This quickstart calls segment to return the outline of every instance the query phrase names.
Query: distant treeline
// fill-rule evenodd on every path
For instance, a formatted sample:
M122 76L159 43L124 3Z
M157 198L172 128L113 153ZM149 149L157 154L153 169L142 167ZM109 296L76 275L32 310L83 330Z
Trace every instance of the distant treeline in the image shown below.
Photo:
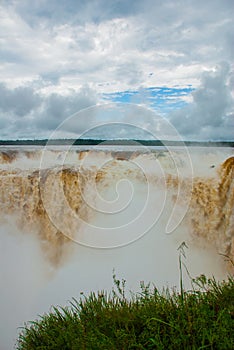
M115 140L93 139L55 139L51 140L45 139L39 140L0 140L0 146L8 146L6 145L15 146L38 146L53 145L57 146L64 145L72 145L79 146L98 145L103 143L105 145L116 145L127 146L140 144L144 146L184 146L182 145L191 146L201 146L226 147L234 147L234 141L171 141L149 140Z

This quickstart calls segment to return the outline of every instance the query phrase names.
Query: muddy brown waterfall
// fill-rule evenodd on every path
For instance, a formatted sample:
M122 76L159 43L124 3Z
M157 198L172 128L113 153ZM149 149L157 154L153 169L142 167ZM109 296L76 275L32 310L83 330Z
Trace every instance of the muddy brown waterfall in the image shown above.
M231 260L234 256L234 244L233 240L234 226L234 184L233 177L234 165L233 148L188 148L187 153L179 147L170 148L158 147L147 149L141 147L101 146L97 148L74 146L68 150L63 147L1 147L0 152L0 284L1 291L0 309L2 332L2 347L11 349L19 331L18 327L23 326L25 321L32 320L49 311L52 305L65 305L74 297L104 289L110 291L113 287L113 268L118 278L126 278L128 290L139 291L141 281L154 283L158 288L169 287L180 287L178 247L185 241L187 247L183 273L184 288L191 289L191 278L203 274L220 280L225 279L232 270Z
M19 229L26 234L37 235L42 249L49 263L56 265L60 265L67 253L72 242L72 232L82 230L79 226L80 221L75 222L72 216L76 215L86 222L91 222L96 215L95 211L87 203L85 199L87 195L95 202L97 188L99 194L103 193L117 181L124 179L131 181L137 179L138 185L145 180L141 169L132 167L137 158L144 158L146 166L144 171L148 171L147 162L154 158L158 160L163 169L164 183L160 179L161 174L151 173L149 178L156 197L161 189L165 185L171 204L175 200L178 189L178 175L173 172L173 165L166 150L153 151L149 154L142 154L138 151L81 151L73 150L67 155L62 167L55 164L54 159L64 156L62 150L50 150L47 156L53 160L46 168L38 169L40 165L38 161L42 155L42 150L25 150L19 151L6 149L0 153L1 168L0 173L0 196L1 222L5 216L14 215ZM188 233L198 242L202 238L220 253L228 256L233 260L234 254L233 229L234 215L233 209L234 199L233 183L234 157L229 155L226 159L224 154L222 163L220 155L215 158L215 153L210 156L211 161L216 161L215 165L207 163L204 170L204 159L200 164L202 171L194 170L193 181L193 186L187 186L186 172L181 180L183 197L190 197L190 204L182 224L187 226ZM58 229L45 208L48 204L62 227L69 227L69 235L65 234ZM97 159L104 159L104 166L99 169L97 165ZM95 178L95 190L90 187L90 178ZM89 155L89 164L83 163L83 159ZM62 200L58 187L62 188L64 195ZM27 166L19 166L26 162ZM181 167L183 167L183 159L181 159ZM228 270L231 264L226 264ZM65 209L68 204L69 210Z

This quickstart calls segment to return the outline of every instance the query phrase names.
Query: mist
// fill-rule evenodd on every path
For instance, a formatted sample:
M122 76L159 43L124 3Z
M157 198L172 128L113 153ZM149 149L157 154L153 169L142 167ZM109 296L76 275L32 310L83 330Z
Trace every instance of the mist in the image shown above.
M26 321L34 320L45 313L51 311L51 306L65 306L72 297L79 299L83 293L87 295L92 291L105 290L110 291L113 287L113 268L119 279L127 279L127 290L140 291L140 281L151 282L160 288L167 286L179 286L179 276L178 253L177 249L184 239L188 245L186 265L193 276L203 273L213 275L220 279L225 275L222 265L222 259L218 257L214 250L207 247L197 247L190 243L186 234L170 236L165 236L156 229L152 229L146 236L126 247L111 249L93 249L73 243L72 253L59 268L54 268L46 261L37 238L19 231L13 226L5 225L1 230L1 266L5 266L1 270L1 299L0 303L1 325L1 345L5 350L12 349L20 329ZM188 276L184 276L186 288L190 285Z
M160 150L147 154L132 153L131 159L120 160L113 158L113 151L92 151L83 153L75 150L66 158L62 174L60 168L52 168L53 161L63 154L61 150L50 151L45 157L46 177L43 183L47 192L47 197L43 198L45 206L54 206L47 214L38 208L37 175L35 171L38 156L37 152L31 154L31 158L25 162L24 150L20 150L20 156L11 163L1 165L1 230L0 234L1 264L1 298L0 302L1 332L1 345L5 350L12 349L20 330L24 323L50 311L52 306L66 306L73 297L78 299L92 291L104 290L111 291L113 287L113 268L118 279L125 279L127 291L140 291L140 281L151 282L160 289L164 287L179 287L179 253L178 248L184 241L187 245L186 256L183 260L189 273L183 270L183 280L185 288L191 288L191 278L202 274L222 280L226 277L229 271L220 253L225 253L230 243L228 239L233 219L231 208L227 207L232 202L232 173L221 165L225 159L232 161L232 149L210 149L208 153L203 150L195 150L190 154L196 170L194 174L194 190L189 207L185 197L189 195L189 174L183 153L175 149L172 161L168 151ZM73 214L79 199L74 186L76 171L74 166L80 163L83 167L84 183L82 198L78 213L79 219ZM56 183L62 175L64 192L69 205L70 211L63 210L63 217L57 204L64 205L58 195ZM222 230L216 232L214 223L222 216L222 207L226 212L226 236ZM175 165L183 178L182 192L175 199L178 188ZM208 216L204 210L208 209L207 198L210 204L214 204L219 212L215 211ZM222 180L222 175L226 178L220 195L215 189ZM168 235L167 230L168 222L174 212L172 223L174 230ZM58 230L64 227L64 239L59 235ZM215 192L206 192L206 188L214 189ZM230 198L223 204L221 198ZM96 181L96 188L92 182L94 177ZM50 220L45 219L49 212Z

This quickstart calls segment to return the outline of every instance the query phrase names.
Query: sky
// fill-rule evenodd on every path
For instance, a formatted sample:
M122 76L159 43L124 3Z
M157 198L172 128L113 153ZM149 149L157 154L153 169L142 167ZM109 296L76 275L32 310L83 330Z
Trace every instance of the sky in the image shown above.
M0 0L0 139L50 138L53 131L63 123L61 137L71 137L78 136L84 128L84 120L79 123L79 111L88 108L84 118L87 131L91 125L89 119L95 118L102 123L106 120L98 113L94 116L89 116L89 107L117 103L131 103L143 107L142 112L125 116L124 122L144 128L148 122L147 110L154 111L156 118L166 118L176 129L183 139L196 140L233 140L234 120L234 21L234 0L228 0L140 0L59 0ZM126 131L122 124L120 130L105 127L99 135L106 138L121 137L137 138L136 129ZM76 128L72 131L66 127L66 120L75 114ZM121 122L115 112L107 121ZM151 127L153 130L158 125L152 116Z

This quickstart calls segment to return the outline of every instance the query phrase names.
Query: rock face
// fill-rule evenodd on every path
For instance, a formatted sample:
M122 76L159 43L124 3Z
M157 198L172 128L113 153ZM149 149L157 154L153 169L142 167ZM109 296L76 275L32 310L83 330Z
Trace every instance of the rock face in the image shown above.
M23 232L37 234L40 239L42 249L50 262L56 265L60 264L69 247L75 232L82 231L82 222L92 223L95 211L91 204L97 204L99 196L104 194L124 178L138 186L142 183L151 182L151 194L157 198L159 192L163 190L167 192L166 206L176 204L182 209L185 201L189 202L184 219L188 232L196 239L202 238L216 249L219 253L224 254L234 260L234 157L231 156L214 167L207 164L207 175L194 171L193 178L186 173L186 165L177 152L179 172L174 171L175 165L170 159L167 152L156 152L149 154L142 154L138 152L115 152L91 151L79 152L75 151L67 158L71 159L57 165L51 163L43 167L39 161L37 167L35 161L39 159L43 151L13 151L5 150L0 153L0 222L11 215L17 218L17 224ZM57 159L64 159L62 151L51 151L50 158ZM159 170L151 168L151 163L157 159ZM24 165L19 169L20 162L24 163L26 158L29 163L26 170ZM89 161L85 161L86 157L90 157ZM215 157L210 160L214 163Z

